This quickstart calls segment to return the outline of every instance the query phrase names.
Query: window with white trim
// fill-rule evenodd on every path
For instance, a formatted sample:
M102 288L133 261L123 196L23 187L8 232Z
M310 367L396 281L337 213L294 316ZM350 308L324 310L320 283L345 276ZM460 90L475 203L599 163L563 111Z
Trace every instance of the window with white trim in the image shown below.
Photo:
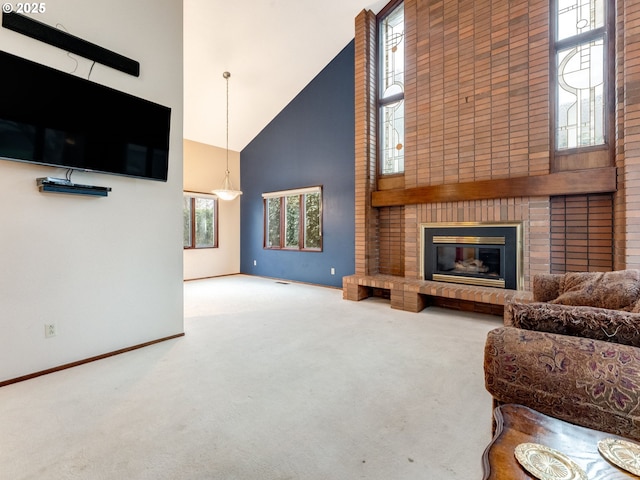
M264 204L264 248L309 251L322 251L322 190L320 186L312 187L265 193L262 195Z

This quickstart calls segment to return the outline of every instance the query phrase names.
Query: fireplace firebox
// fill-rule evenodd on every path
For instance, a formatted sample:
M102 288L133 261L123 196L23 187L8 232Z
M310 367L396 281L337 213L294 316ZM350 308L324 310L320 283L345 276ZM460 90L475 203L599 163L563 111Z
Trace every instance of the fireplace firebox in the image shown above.
M422 255L423 279L429 280L518 290L522 288L521 268L522 260L522 225L518 223L437 223L435 224L422 224Z

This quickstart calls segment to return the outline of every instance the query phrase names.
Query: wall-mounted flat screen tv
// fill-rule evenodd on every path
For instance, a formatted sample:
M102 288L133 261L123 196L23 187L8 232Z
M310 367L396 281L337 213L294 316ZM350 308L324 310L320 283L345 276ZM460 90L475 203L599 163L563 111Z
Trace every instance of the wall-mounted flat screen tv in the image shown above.
M5 52L0 52L0 152L0 159L34 163L44 165L163 181L167 181L170 122L170 108L16 56Z

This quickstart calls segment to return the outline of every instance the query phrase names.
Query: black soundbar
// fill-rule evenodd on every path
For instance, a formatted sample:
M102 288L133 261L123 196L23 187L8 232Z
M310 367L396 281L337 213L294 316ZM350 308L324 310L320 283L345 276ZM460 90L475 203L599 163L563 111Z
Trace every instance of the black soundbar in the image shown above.
M90 185L76 184L67 180L49 177L36 178L40 192L63 193L81 195L99 196L106 197L112 189L111 187L105 187Z
M23 15L13 12L9 13L3 12L2 26L6 28L62 49L79 55L136 77L140 76L140 66L139 62L65 32Z

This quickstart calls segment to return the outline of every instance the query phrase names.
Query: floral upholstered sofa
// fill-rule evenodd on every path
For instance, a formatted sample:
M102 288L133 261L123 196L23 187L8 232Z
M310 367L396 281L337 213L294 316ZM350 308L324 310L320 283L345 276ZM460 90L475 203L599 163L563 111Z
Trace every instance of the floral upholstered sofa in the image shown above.
M494 404L513 403L525 405L540 412L572 423L634 439L640 441L640 270L624 270L615 272L593 273L573 273L535 276L533 284L533 303L509 303L505 308L505 326L491 331L487 336L484 365L486 387L494 399Z

